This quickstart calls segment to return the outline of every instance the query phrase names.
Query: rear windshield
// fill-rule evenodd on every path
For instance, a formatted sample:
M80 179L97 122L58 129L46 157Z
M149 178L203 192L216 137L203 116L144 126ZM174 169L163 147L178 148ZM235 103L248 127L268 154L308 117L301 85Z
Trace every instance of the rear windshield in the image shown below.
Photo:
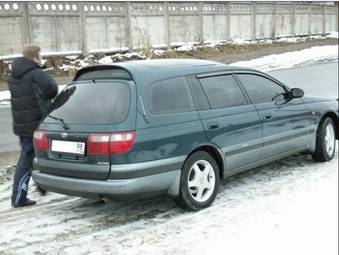
M74 84L70 85L62 92L58 96L53 103L51 108L54 109L49 113L55 117L64 119L65 123L80 124L116 124L124 121L128 114L130 103L130 89L127 84L114 81L115 82L107 82L93 82Z

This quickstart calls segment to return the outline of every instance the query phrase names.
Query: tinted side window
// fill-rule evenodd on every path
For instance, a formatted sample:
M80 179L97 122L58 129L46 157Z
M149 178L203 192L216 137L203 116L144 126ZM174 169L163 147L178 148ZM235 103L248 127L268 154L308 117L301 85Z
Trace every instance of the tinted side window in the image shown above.
M188 85L184 77L179 77L181 78L176 78L163 81L157 83L152 85L150 91L150 108L153 113L164 113L183 112L192 111L194 108L192 99Z
M243 85L252 99L254 103L262 103L274 101L280 101L284 100L284 95L276 96L282 93L286 93L285 89L281 86L267 78L258 75L248 74L237 74L237 76L240 80Z
M210 101L212 108L218 108L238 106L247 104L246 98L244 96L240 88L232 75L219 75L221 76L216 76L204 78L200 79L201 84L207 95Z

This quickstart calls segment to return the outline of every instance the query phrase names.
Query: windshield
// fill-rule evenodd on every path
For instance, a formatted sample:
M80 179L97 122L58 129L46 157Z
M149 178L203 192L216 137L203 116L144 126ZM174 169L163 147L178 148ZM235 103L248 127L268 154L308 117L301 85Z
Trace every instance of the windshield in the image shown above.
M79 124L116 124L124 121L128 114L130 103L130 89L128 85L122 82L112 81L91 82L86 83L72 84L65 88L57 97L53 103L51 109L53 109L49 114L55 117L63 119L66 123Z

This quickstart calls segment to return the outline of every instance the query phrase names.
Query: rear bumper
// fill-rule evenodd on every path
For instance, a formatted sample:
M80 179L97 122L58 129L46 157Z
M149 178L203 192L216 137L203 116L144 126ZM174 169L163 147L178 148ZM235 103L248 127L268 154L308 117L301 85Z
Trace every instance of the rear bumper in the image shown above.
M32 175L34 181L46 190L63 194L83 197L96 198L104 197L105 196L110 197L116 200L137 199L143 197L154 196L152 195L167 193L173 196L177 196L179 192L180 178L181 170L176 170L152 175L129 179L109 180L97 180L81 179L77 178L60 176L44 173L38 170L33 170Z

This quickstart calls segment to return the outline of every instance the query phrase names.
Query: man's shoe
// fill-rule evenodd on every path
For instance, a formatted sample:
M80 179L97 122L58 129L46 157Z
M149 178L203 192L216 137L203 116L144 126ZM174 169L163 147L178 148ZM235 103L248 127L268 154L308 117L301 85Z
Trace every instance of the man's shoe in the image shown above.
M21 207L31 206L37 203L37 202L28 198L26 200L20 203L16 204L12 203L12 207L16 208Z

